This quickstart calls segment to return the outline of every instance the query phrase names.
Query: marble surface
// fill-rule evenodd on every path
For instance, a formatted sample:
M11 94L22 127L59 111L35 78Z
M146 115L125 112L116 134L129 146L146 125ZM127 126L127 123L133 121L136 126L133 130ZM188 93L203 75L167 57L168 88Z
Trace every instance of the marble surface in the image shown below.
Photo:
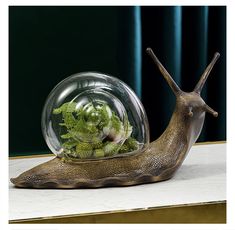
M222 144L217 144L199 145L193 146L182 166L171 180L162 182L128 187L89 189L61 190L57 189L52 190L46 189L21 189L15 188L9 181L9 219L12 220L66 215L79 214L83 214L112 211L139 209L146 209L150 207L156 207L177 205L201 203L202 202L214 202L226 200L226 143ZM44 157L40 158L35 158L13 159L9 160L9 176L14 177L26 170L43 162L48 161L52 157Z

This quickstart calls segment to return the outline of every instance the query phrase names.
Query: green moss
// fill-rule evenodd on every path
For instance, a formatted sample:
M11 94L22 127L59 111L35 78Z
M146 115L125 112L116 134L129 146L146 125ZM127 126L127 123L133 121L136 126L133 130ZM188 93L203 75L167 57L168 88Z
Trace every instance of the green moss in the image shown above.
M125 146L126 144L131 151L139 149L138 148L138 142L136 141L137 140L131 137L129 137L125 142Z
M92 155L93 151L92 146L88 143L84 143L84 142L82 143L78 143L76 146L76 153L79 157L83 159L84 158L90 158Z
M89 103L77 109L76 106L78 105L74 102L69 103L65 103L58 108L53 109L53 114L57 116L61 116L62 121L60 124L62 132L61 137L63 140L64 155L80 158L95 158L107 156L112 156L119 153L123 153L132 151L138 149L138 142L132 137L130 137L132 132L132 128L127 118L128 124L126 135L123 129L124 125L118 116L110 108L105 102L101 105L95 106L91 103ZM123 145L111 141L115 139L115 136L127 139ZM101 135L109 135L105 138Z
M72 134L71 133L68 133L61 135L61 138L64 139L68 139L72 138Z
M101 149L103 146L103 142L101 141L93 141L91 144L94 149Z
M98 127L102 128L108 125L110 121L110 111L111 113L109 106L105 104L99 109L99 111L101 119L100 126Z
M104 150L102 149L95 149L94 152L94 156L95 158L104 157L105 155Z
M66 149L70 149L69 150L73 148L77 145L77 141L71 139L67 141L62 144L62 147Z
M118 144L111 142L106 142L104 145L103 149L105 154L105 156L112 156L117 153L119 149L121 146Z
M120 149L119 152L120 153L125 153L130 152L130 148L125 144L123 144Z
M119 132L121 128L122 123L119 118L118 115L117 117L113 111L111 119L112 124L112 128L113 128L117 131L115 132Z

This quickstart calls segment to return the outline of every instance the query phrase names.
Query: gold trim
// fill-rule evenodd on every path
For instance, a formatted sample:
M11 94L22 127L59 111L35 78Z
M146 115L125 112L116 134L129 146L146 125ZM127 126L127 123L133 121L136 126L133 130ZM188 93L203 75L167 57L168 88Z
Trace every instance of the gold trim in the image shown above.
M46 154L40 154L36 155L38 154L32 155L17 156L9 157L9 160L21 159L30 158L36 158L49 157L56 156L54 154L50 154L44 153Z
M9 221L10 224L16 224L23 223L21 224L32 223L226 223L226 201L218 201L214 202L204 202L200 203L158 207L140 208L129 210L110 211L93 213L79 214L56 216L35 218L12 220Z
M222 141L214 141L202 142L198 142L193 145L193 146L197 145L195 146L200 145L204 145L217 144L224 144L228 142L225 140Z
M9 160L19 159L30 158L35 158L48 157L55 156L54 154L50 154L44 153L46 154L39 154L31 155L15 156L11 157L10 155ZM194 144L193 146L202 145L217 144L222 144L227 143L226 139L225 141L216 141L212 142L214 141L208 142L199 142Z

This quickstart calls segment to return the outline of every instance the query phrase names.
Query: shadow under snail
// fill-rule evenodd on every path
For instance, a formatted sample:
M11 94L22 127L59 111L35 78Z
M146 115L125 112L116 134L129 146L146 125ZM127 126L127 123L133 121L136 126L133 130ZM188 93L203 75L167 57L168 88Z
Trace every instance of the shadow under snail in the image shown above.
M153 60L167 82L176 97L176 105L168 126L161 136L156 140L150 143L148 131L142 129L148 129L147 118L144 117L144 110L141 109L141 103L130 89L123 82L121 87L117 87L120 93L128 91L130 97L135 99L131 101L132 109L132 117L139 113L140 119L144 120L142 125L128 118L128 114L123 109L121 103L116 97L112 98L109 87L104 83L110 79L105 79L101 76L102 81L97 83L92 79L82 83L76 82L67 87L63 94L69 95L70 91L72 92L74 87L88 87L87 93L82 93L72 98L72 102L61 104L60 107L55 108L55 102L44 105L48 109L51 105L51 110L56 121L58 123L58 117L62 116L63 123L60 123L60 137L58 140L64 141L61 148L61 144L51 140L56 139L53 129L53 123L48 119L48 127L45 132L50 137L46 139L49 149L56 150L57 157L45 163L39 165L23 173L15 178L11 178L11 182L17 187L32 188L94 188L110 186L127 186L145 183L163 181L171 178L177 170L182 164L188 152L199 136L203 126L206 111L216 117L218 113L208 106L201 97L200 94L209 74L220 55L216 53L192 92L183 92L160 62L153 52L151 48L147 48L147 52ZM105 100L116 106L115 112L112 106L105 102ZM138 135L142 136L142 140L145 144L138 140ZM94 92L97 98L93 101L92 96ZM72 76L67 82L74 81ZM133 131L133 126L137 126L137 130ZM93 85L93 90L87 86ZM56 99L59 101L62 94ZM128 97L126 97L126 102L128 105ZM44 116L49 116L46 111ZM54 92L61 86L57 86ZM137 136L137 138L133 137L132 134ZM62 130L67 130L63 134ZM91 139L89 134L93 134Z

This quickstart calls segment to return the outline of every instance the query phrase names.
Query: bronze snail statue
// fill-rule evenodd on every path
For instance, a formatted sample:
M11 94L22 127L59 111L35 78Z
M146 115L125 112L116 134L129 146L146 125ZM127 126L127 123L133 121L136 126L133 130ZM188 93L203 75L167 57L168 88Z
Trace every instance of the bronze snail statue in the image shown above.
M93 188L113 186L127 186L162 181L170 179L181 165L190 149L199 136L203 126L206 112L210 113L217 118L218 113L208 106L200 96L201 91L209 74L220 55L216 53L192 92L185 92L181 90L154 54L152 49L148 48L147 52L153 60L172 90L176 97L176 105L168 126L161 136L149 144L149 130L147 116L139 99L127 85L118 79L99 73L89 72L72 75L58 84L49 95L44 108L42 118L42 130L48 146L56 157L31 169L10 180L16 187L31 188Z

